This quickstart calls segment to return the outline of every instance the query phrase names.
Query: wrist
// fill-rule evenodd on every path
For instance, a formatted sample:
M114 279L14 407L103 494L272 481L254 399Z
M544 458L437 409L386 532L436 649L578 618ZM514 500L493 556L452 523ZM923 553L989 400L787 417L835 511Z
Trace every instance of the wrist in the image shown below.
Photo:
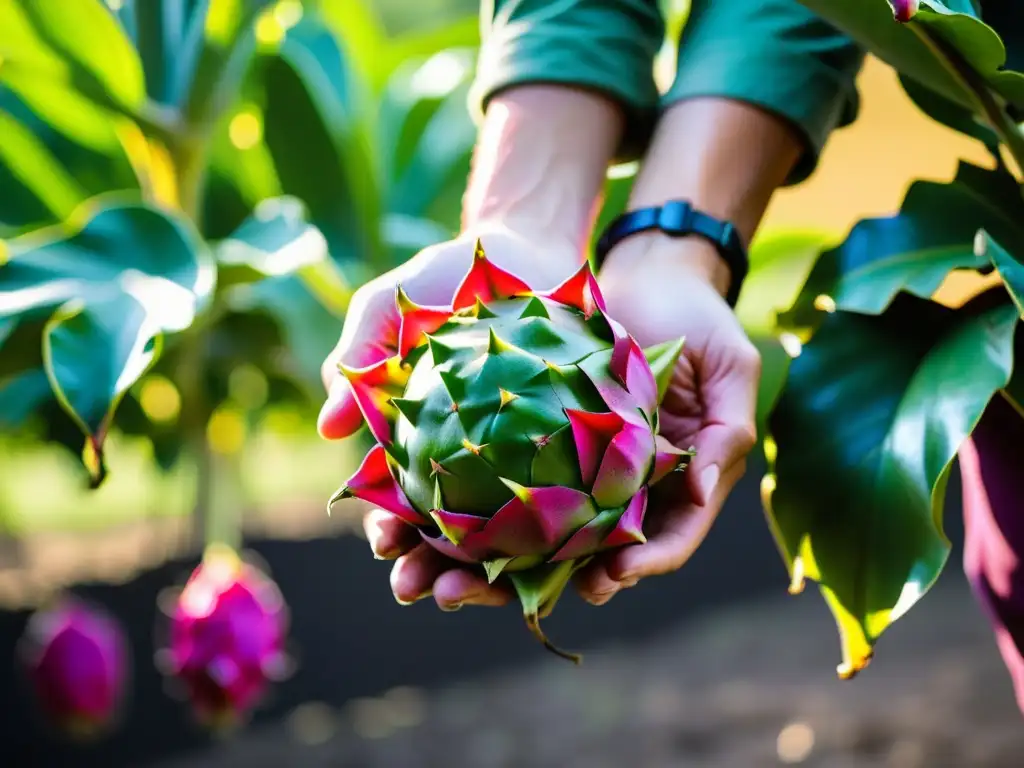
M490 100L473 156L473 165L463 202L462 230L466 232L489 227L505 227L543 247L546 243L570 244L582 261L610 161L622 136L623 120L620 109L608 98L566 86L524 85L500 93Z
M634 235L619 243L608 252L601 269L602 279L607 280L624 279L638 270L652 273L660 279L671 279L682 276L701 281L707 284L723 297L728 294L732 277L728 266L711 243L698 236L671 237L661 232L651 231Z

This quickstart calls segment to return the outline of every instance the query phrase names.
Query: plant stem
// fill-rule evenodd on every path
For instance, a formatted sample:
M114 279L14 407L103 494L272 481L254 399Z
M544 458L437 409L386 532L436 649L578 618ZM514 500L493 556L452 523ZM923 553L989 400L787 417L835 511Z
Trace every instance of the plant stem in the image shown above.
M206 331L220 313L219 294L215 293L210 305L180 337L180 355L177 372L182 401L182 429L197 471L193 520L193 534L198 545L217 541L235 547L239 545L241 521L237 514L239 502L234 492L238 485L240 468L235 457L214 456L206 432L213 409L205 387L206 347ZM167 142L173 161L179 206L183 214L191 219L197 231L202 232L204 195L209 155L214 133L222 116L229 107L235 94L232 90L245 68L239 60L252 55L252 31L247 27L257 18L255 13L244 18L245 33L234 41L225 57L213 57L212 89L198 89L198 99L185 97L185 106ZM190 79L190 96L197 96L196 77ZM219 487L221 477L225 481L223 489ZM206 3L200 6L205 15Z
M183 431L188 454L194 463L196 471L196 481L192 522L193 538L197 546L201 548L206 535L214 491L214 470L213 459L207 437L207 424L210 416L203 377L205 351L201 331L194 326L183 333L180 338L177 378L181 394L182 408L181 426Z
M192 520L192 534L195 545L201 549L207 538L214 498L216 469L207 436L207 426L211 413L204 378L206 352L205 343L206 318L197 318L195 323L180 336L179 357L177 371L182 403L182 425L189 454L196 467L195 497ZM170 147L174 162L180 210L194 223L197 230L201 230L208 138L191 134L186 130L176 136Z
M930 50L936 58L958 82L974 100L976 108L984 115L992 128L1003 142L1016 164L1019 172L1024 172L1024 136L1016 123L997 100L990 86L978 72L964 58L957 49L933 33L925 26L915 21L907 24Z

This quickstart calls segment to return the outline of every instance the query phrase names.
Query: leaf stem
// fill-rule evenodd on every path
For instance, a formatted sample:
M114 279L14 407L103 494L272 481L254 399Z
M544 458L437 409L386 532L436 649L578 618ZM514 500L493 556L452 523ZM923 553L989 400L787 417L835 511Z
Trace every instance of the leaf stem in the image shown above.
M1018 172L1024 172L1024 136L1016 123L999 102L988 84L955 47L950 45L922 24L912 21L907 24L929 49L936 58L972 97L978 110L982 113L1014 159Z

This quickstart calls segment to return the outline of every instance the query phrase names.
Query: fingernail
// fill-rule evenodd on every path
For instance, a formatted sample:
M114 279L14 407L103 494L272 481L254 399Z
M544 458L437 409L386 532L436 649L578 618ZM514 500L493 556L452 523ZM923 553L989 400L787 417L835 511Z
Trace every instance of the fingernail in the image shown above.
M394 596L397 603L402 606L410 606L419 601L431 595L433 590L428 590L423 593L417 596L410 601L406 601L401 598L396 594Z
M391 549L380 552L375 549L371 546L371 549L374 559L383 561L396 559L401 553L401 549Z
M440 606L442 611L449 612L454 612L460 610L463 606L463 602L453 602L451 603L445 603Z
M622 588L630 588L635 586L639 581L639 577L630 577L626 578L620 579L620 583Z
M586 599L590 604L597 606L603 605L611 599L618 592L621 587L617 586L616 587L598 592L591 593Z
M717 465L711 465L704 470L700 477L700 483L705 502L708 502L719 479L720 473L719 469Z

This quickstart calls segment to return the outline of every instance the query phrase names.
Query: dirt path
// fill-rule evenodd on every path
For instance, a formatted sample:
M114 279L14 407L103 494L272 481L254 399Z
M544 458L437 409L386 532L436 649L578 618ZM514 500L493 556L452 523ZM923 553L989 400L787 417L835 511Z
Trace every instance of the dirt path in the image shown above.
M340 712L312 703L297 710L285 721L259 729L204 753L161 764L161 768L343 768L682 768L756 768L794 763L825 768L1020 768L1024 763L1024 725L986 626L965 587L954 583L938 588L886 637L873 664L853 682L839 683L833 673L839 654L828 616L810 589L802 598L780 598L710 616L645 644L592 651L578 670L555 659L541 658L535 665L431 693L399 689L377 699L356 701Z

